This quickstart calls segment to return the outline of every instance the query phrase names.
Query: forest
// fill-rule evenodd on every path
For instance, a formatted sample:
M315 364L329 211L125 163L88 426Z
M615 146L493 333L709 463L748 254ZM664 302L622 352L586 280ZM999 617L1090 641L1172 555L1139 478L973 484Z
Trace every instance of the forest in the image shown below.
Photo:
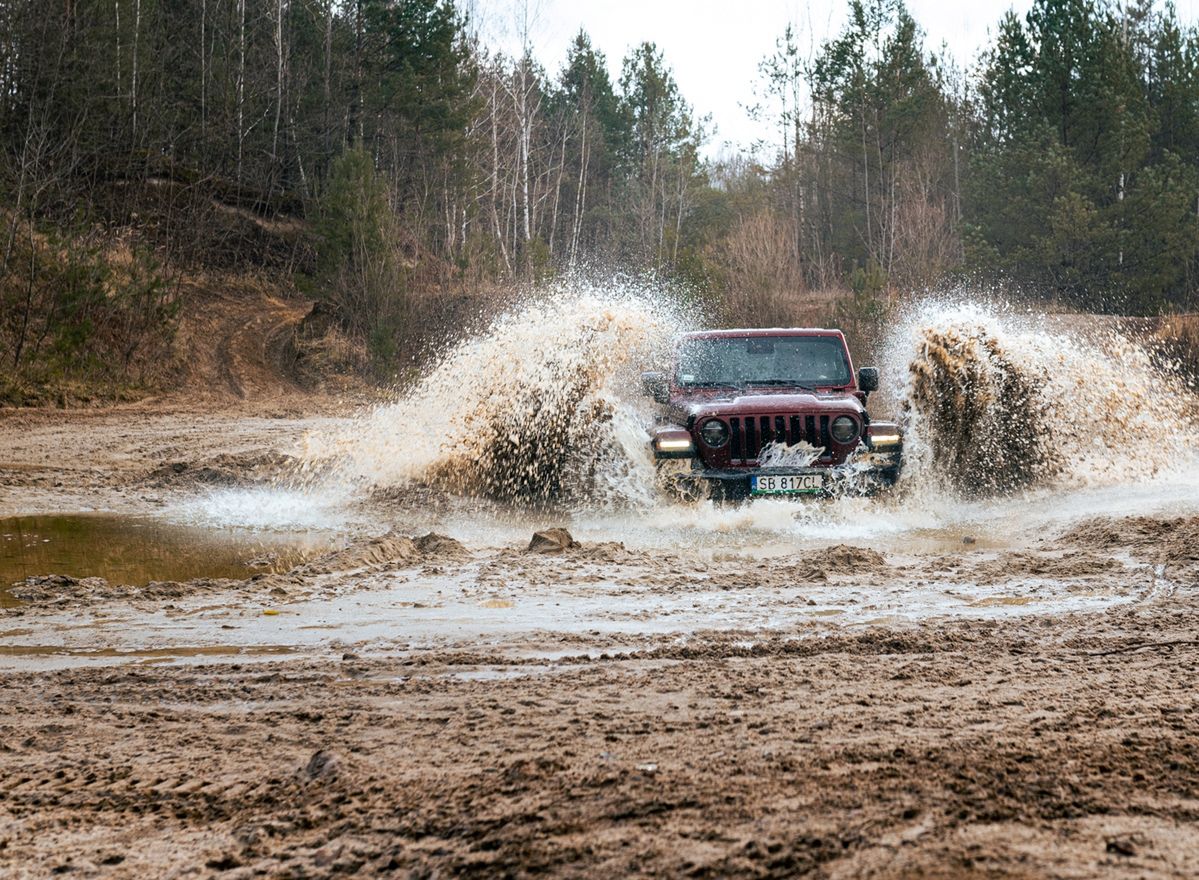
M680 90L667 59L651 41L630 50L613 78L603 49L580 31L556 68L494 51L477 36L466 7L446 0L10 0L0 5L0 367L13 374L40 364L127 377L170 350L170 327L187 304L178 279L202 273L259 273L320 301L341 330L386 371L423 331L420 299L438 291L496 292L569 271L647 273L688 291L719 317L783 322L812 295L828 296L843 321L877 320L892 303L924 290L972 283L1096 312L1155 316L1194 309L1199 276L1199 29L1160 3L1036 0L1027 15L1008 14L993 25L991 43L965 68L926 37L901 0L852 0L838 35L810 52L789 28L760 67L757 113L771 124L774 140L712 158L705 151L711 128Z

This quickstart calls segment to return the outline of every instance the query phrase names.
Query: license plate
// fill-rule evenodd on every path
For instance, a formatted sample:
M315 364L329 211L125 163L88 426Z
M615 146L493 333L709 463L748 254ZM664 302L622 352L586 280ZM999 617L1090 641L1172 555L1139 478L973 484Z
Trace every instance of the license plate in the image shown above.
M824 487L824 474L804 474L802 475L755 476L751 478L751 494L759 495L782 494L812 494L821 492Z

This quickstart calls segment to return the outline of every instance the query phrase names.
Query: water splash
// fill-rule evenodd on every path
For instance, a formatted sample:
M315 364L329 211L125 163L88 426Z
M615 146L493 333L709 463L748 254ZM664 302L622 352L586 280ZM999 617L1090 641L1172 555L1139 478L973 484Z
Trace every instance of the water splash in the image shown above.
M270 531L339 530L355 523L357 518L352 511L353 494L336 485L299 488L281 486L220 488L169 505L162 511L165 518L192 525L221 528L232 527Z
M647 428L652 420L652 406L637 393L639 371L662 356L670 339L683 326L667 295L632 285L593 285L572 280L559 282L497 319L485 333L454 346L412 391L358 420L347 431L306 437L304 455L306 471L342 485L384 487L418 483L458 495L475 495L534 505L578 501L599 505L650 501L653 483Z
M1175 391L1171 375L1153 367L1147 352L1098 318L1087 316L1045 318L961 299L926 301L906 310L883 345L883 389L871 403L877 417L903 416L907 464L898 492L858 498L851 490L832 500L761 499L740 507L678 502L657 492L647 432L659 409L640 393L639 371L663 364L672 336L703 318L686 315L663 291L639 285L562 282L538 292L477 336L450 347L414 389L346 424L315 429L302 440L300 474L268 490L222 490L191 504L191 514L205 522L303 525L329 523L370 530L383 517L402 519L407 529L444 531L472 546L513 546L547 523L568 524L580 540L701 553L756 548L786 554L830 542L866 542L897 547L959 543L963 534L991 536L1001 544L1021 535L1041 535L1081 518L1108 512L1194 512L1199 480L1187 427L1194 397ZM779 449L772 463L803 464L809 451ZM860 454L845 469L868 465ZM545 507L559 508L547 522Z
M963 495L984 496L1037 487L1081 488L1146 480L1191 463L1190 399L1175 377L1155 366L1148 351L1111 324L1084 316L1057 319L1013 313L969 303L933 301L912 308L890 343L890 371L908 376L899 404L908 424L905 446L907 480L943 485Z
M808 467L824 453L825 449L801 440L789 445L779 441L771 441L761 447L758 458L761 467Z
M451 347L415 388L341 430L307 435L302 456L308 485L332 486L343 496L366 488L422 485L454 495L486 497L533 507L564 503L578 510L633 506L643 510L669 503L657 495L647 433L657 408L639 393L638 372L664 359L671 338L686 326L672 300L660 290L627 284L589 284L570 279L545 288L496 320L486 332ZM964 299L929 299L909 309L883 346L892 409L907 423L905 484L926 504L937 491L977 498L1034 488L1109 485L1149 478L1191 460L1184 396L1135 341L1087 316L1075 316L1073 328ZM770 447L763 453L770 464L810 464L813 449Z

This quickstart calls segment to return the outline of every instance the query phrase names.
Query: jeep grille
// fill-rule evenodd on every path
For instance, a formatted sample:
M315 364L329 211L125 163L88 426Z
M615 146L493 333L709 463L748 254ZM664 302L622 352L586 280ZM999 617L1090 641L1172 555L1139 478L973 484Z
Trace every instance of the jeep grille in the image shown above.
M790 445L803 441L826 450L821 459L832 458L831 439L829 431L830 415L782 415L729 417L730 435L730 456L733 464L745 464L757 458L762 447L770 442L777 441Z

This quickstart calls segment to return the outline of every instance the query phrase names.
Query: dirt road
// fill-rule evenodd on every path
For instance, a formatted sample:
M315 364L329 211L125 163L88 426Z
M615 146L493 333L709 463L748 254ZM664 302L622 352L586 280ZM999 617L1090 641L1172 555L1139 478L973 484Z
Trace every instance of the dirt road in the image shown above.
M71 578L25 582L0 616L0 874L7 876L467 876L1190 877L1199 872L1199 522L1183 488L1165 484L1134 491L960 508L940 516L896 506L850 505L814 512L772 503L738 511L519 513L432 495L376 492L354 500L331 527L335 546L284 572L137 587ZM263 482L285 471L304 431L339 424L340 415L306 415L299 403L264 414L145 409L130 413L9 416L0 421L0 512L96 509L159 517L262 513L290 497ZM566 524L579 543L547 555L525 553L531 530Z

